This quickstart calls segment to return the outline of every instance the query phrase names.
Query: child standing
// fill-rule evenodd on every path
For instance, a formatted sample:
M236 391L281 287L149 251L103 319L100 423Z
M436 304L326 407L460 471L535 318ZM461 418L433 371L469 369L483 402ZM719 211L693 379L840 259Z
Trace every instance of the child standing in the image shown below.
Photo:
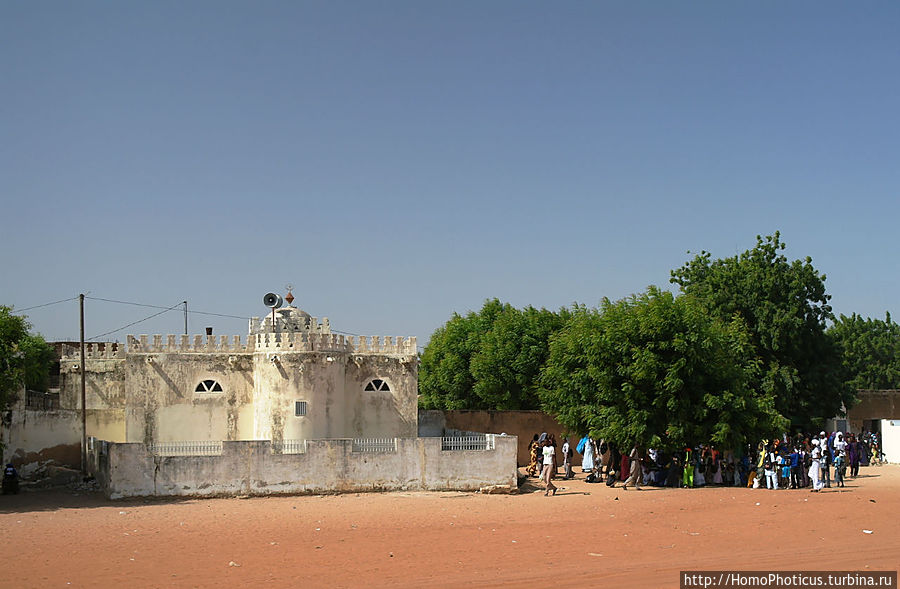
M834 459L835 475L835 484L839 487L844 487L844 477L846 469L847 460L845 450L837 451L837 453Z

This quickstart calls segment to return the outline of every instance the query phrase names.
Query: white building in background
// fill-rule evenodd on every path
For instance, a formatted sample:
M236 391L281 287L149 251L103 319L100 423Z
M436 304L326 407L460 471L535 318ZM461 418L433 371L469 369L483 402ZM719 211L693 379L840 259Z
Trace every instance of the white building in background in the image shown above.
M91 346L86 358L88 435L114 442L143 442L268 440L373 437L416 437L417 427L417 351L415 338L348 337L331 333L328 318L321 321L290 305L262 319L252 319L248 336L128 336L126 346ZM60 371L60 407L80 409L80 376L78 349L64 351Z
M247 336L183 335L128 336L125 344L89 344L84 363L89 466L109 496L251 494L408 489L477 489L488 486L516 487L516 437L483 436L462 439L418 438L417 376L418 358L415 337L358 337L333 334L327 318L320 320L291 305L293 298L288 292L288 306L251 321ZM79 346L70 346L61 352L58 405L38 410L21 401L10 411L4 457L20 466L50 461L79 466L82 440L81 365Z

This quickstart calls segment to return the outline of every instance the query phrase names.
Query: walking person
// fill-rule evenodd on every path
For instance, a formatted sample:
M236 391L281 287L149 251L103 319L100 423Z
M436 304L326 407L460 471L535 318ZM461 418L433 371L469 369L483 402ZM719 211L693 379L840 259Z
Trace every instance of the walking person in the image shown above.
M563 442L562 451L564 463L564 480L573 479L572 464L573 451L570 445L568 438L564 437Z
M626 490L630 483L635 487L636 490L640 490L640 483L642 478L641 457L639 446L635 444L629 455L630 463L630 473L623 485L623 490Z
M860 463L859 454L859 446L853 434L850 434L849 438L848 451L850 467L850 476L854 477L858 476Z
M526 474L529 476L539 476L541 469L541 446L539 442L539 434L535 433L529 448L530 452L529 463L526 469Z
M557 488L553 485L552 480L553 475L556 469L556 449L553 443L552 437L548 437L544 439L542 451L543 461L542 477L546 486L545 496L554 495Z

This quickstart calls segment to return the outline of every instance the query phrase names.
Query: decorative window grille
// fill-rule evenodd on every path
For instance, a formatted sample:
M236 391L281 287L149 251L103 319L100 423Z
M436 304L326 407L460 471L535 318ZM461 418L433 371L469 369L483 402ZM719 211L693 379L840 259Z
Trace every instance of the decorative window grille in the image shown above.
M223 388L217 381L210 379L204 380L197 384L195 388L195 392L223 392Z
M493 434L485 434L478 436L454 436L442 437L442 451L483 451L495 449L495 439Z
M180 441L176 442L160 442L151 444L147 447L151 453L158 456L217 456L222 454L223 444L221 441Z
M373 392L377 391L384 392L390 392L391 390L387 382L381 379L374 379L366 385L364 390L368 392Z
M352 440L352 452L365 453L392 453L397 451L397 443L396 438L357 438Z
M272 452L278 454L305 454L307 451L307 440L303 439L304 440L283 440L279 442L272 442Z
M302 417L307 415L308 405L307 401L295 401L295 417Z

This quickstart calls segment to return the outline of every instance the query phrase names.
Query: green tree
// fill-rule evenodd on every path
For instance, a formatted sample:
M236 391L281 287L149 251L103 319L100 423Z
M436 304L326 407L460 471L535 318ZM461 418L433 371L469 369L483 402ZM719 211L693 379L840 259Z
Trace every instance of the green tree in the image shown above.
M23 316L12 315L12 307L0 306L0 409L5 409L12 398L24 386L29 389L46 391L49 380L49 369L54 356L53 348L47 344L41 336L29 334L31 326Z
M762 368L753 386L759 393L774 396L777 410L795 425L807 425L816 419L837 416L843 403L850 407L854 393L843 383L840 346L826 332L826 324L833 316L824 282L826 277L813 267L811 258L789 262L781 252L785 247L777 231L774 236L758 237L756 247L732 258L712 260L709 252L702 252L691 261L671 273L671 282L680 285L681 291L701 300L715 316L726 322L738 316L747 326L753 348Z
M539 409L538 382L541 369L549 353L549 337L563 326L568 315L567 310L556 313L543 309L538 310L530 306L521 311L507 305L494 319L491 329L483 334L479 346L470 361L470 370L474 380L473 393L484 407L500 410Z
M787 422L776 412L772 396L755 392L751 387L757 368L748 334L739 318L726 323L710 315L702 304L690 296L676 296L652 286L647 292L613 303L604 298L598 311L578 306L567 326L551 339L549 358L542 374L542 398L545 409L557 415L560 422L573 431L588 432L626 447L635 442L660 449L674 449L709 440L725 448L737 448L747 441L779 431Z
M892 321L890 313L886 313L884 320L864 318L854 313L849 318L843 315L828 329L829 333L839 344L843 351L843 364L846 373L847 385L853 389L900 389L900 325Z
M455 313L446 324L434 332L422 355L419 380L420 404L425 408L456 409L484 409L503 410L539 408L538 387L537 381L548 352L548 340L550 335L562 327L567 316L566 311L558 313L531 307L520 310L496 299L487 300L479 313L471 312L464 316Z

